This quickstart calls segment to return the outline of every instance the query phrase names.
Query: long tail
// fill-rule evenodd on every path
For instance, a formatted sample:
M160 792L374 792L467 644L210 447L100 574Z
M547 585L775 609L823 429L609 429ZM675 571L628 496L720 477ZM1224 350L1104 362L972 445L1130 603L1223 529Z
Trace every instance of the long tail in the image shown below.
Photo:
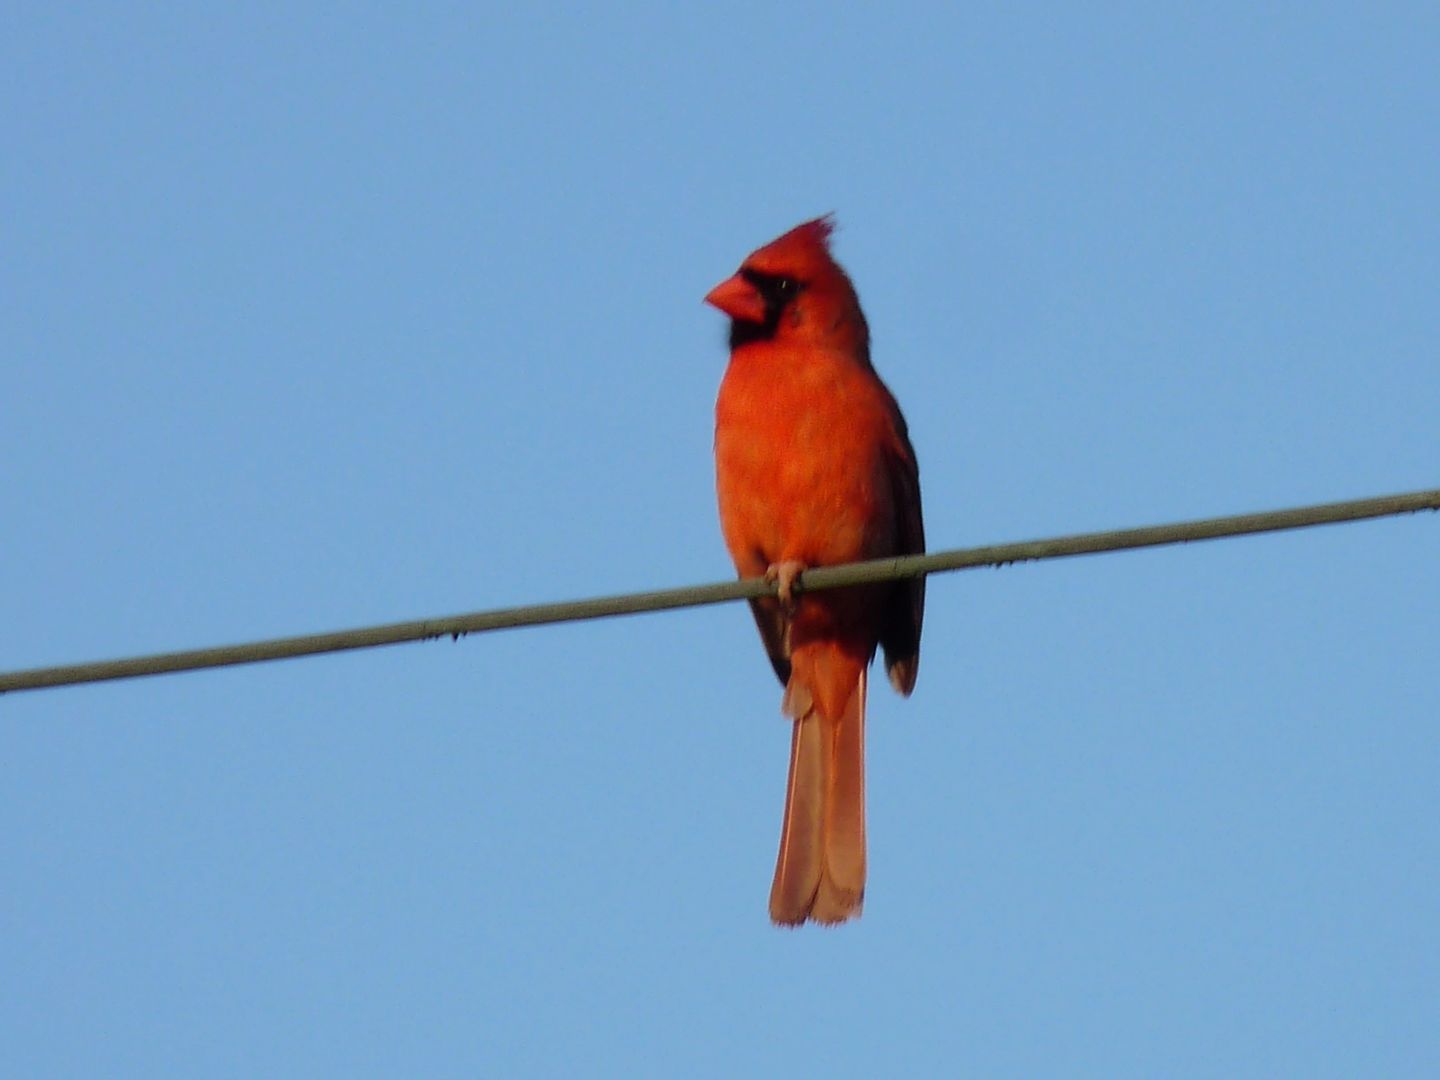
M866 875L864 792L864 718L867 669L832 645L814 645L796 650L784 700L784 711L794 719L788 788L770 907L771 920L780 925L800 925L808 919L831 925L860 915Z

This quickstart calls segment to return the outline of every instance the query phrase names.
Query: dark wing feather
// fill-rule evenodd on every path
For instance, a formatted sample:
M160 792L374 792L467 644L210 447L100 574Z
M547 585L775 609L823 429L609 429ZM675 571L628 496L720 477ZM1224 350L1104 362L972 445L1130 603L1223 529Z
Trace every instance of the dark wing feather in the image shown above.
M919 646L923 620L925 579L921 577L895 583L883 611L880 638L889 679L898 692L908 696L913 689L918 672ZM890 450L888 461L896 514L896 555L923 554L925 545L918 467L905 423L892 399L896 426L896 439Z
M782 686L788 685L791 669L788 623L776 599L768 597L752 599L749 603L762 639L776 674Z

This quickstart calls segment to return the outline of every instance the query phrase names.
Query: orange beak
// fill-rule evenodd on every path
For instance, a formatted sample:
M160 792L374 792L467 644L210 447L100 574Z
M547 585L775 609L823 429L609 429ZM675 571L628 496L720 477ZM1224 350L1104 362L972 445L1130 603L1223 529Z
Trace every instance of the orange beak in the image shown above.
M736 274L717 285L704 297L704 301L736 320L763 324L766 316L766 304L758 290L740 274Z

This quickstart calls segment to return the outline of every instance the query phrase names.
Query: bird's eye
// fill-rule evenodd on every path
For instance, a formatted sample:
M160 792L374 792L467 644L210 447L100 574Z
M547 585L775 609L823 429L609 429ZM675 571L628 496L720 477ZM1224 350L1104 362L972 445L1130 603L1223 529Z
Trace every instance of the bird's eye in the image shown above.
M797 278L779 274L773 274L751 269L741 270L741 276L752 285L766 301L767 306L777 311L787 306L803 289L803 283Z

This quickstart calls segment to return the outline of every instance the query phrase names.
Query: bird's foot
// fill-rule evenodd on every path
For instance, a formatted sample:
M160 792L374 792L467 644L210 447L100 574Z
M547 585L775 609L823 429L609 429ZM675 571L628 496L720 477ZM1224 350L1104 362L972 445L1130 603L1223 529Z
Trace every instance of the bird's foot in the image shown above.
M796 583L799 576L806 568L805 564L797 560L788 560L768 566L764 576L766 581L776 583L779 602L787 614L793 614L797 601Z

